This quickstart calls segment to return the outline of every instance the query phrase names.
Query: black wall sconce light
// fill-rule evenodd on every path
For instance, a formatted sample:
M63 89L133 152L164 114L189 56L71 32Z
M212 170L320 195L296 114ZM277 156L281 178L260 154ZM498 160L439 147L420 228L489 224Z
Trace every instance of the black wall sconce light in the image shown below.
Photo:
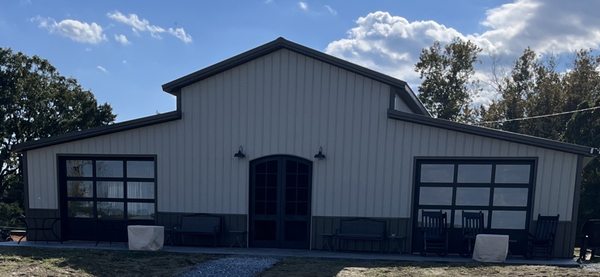
M238 150L234 155L235 159L236 158L242 159L246 157L246 156L243 151L243 147L240 145Z
M320 148L319 146L319 150L318 153L314 155L314 159L315 158L319 160L323 160L327 157L323 154L323 150L322 145Z

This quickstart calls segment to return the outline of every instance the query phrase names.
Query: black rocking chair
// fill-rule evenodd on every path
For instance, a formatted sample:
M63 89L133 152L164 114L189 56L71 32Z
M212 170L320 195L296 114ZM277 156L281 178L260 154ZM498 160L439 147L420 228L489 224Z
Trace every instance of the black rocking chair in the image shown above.
M421 227L421 231L423 235L423 249L420 255L426 256L428 252L434 253L434 251L443 256L447 255L448 251L448 243L447 220L447 214L440 211L422 211Z
M483 212L466 212L462 211L462 232L464 249L463 256L471 255L476 236L479 234L483 233L484 225L484 217Z
M538 214L537 224L536 225L534 234L528 234L528 248L527 257L531 258L539 255L548 259L552 257L554 245L555 236L558 225L559 215L553 216L542 216Z
M590 260L593 259L600 249L600 219L588 219L584 224L582 230L582 242L581 246L580 251L579 261L586 261L586 256L588 252L591 252Z

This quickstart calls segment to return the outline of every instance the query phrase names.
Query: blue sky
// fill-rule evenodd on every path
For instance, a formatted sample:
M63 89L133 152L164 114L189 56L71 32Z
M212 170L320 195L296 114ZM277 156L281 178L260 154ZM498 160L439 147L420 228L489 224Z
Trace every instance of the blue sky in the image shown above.
M506 64L519 53L524 46L531 46L541 54L564 54L579 48L598 48L600 41L599 23L593 11L600 10L598 1L583 0L573 4L569 1L555 1L539 2L535 0L501 1L492 0L472 1L283 1L276 0L236 1L52 1L21 0L17 1L4 1L0 10L0 46L48 59L64 75L74 77L86 88L91 90L100 102L109 102L121 121L175 109L175 100L159 88L162 84L282 36L299 43L366 66L408 81L415 91L418 85L418 78L412 69L420 50L436 40L446 42L456 36L473 40L484 49L484 55L498 57ZM483 80L489 70L482 66L479 72ZM483 102L493 98L493 91L481 97Z

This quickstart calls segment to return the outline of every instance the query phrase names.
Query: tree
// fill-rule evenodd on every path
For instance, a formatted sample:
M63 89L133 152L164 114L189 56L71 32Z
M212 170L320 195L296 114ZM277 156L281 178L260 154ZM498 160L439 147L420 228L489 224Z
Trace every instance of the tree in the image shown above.
M521 132L521 121L509 121L512 119L523 118L527 114L526 107L526 99L532 97L534 93L535 81L536 80L535 69L537 65L536 54L530 48L526 48L520 57L516 60L509 76L504 77L498 82L497 87L500 94L500 99L492 102L486 111L484 110L485 116L482 121L494 121L509 120L501 124L497 124L493 127L502 129L513 132Z
M590 218L597 218L600 214L600 207L597 202L600 198L600 162L598 158L593 158L584 169L582 181L581 185L579 218L579 224ZM564 138L567 142L584 145L596 146L600 145L600 110L596 110L574 113L568 122ZM591 107L590 102L585 101L576 108L583 109ZM600 98L593 102L594 106L600 106Z
M504 80L505 85L501 89L501 93L503 101L501 102L503 107L506 119L522 118L526 115L525 108L525 99L531 96L534 86L535 78L534 68L536 61L536 53L529 48L526 48L521 56L516 61L510 77ZM520 121L510 121L503 124L502 128L507 131L518 132L520 131Z
M465 111L469 109L471 85L474 83L472 79L474 72L474 63L478 60L477 56L481 49L471 42L456 38L450 43L442 47L440 43L436 42L430 47L422 50L418 62L415 66L415 71L419 73L420 77L423 81L419 87L419 98L425 106L435 117L444 119L465 121L471 114L465 115Z
M567 96L565 107L565 110L575 110L582 102L587 101L591 103L595 102L594 100L600 98L600 71L597 69L600 68L600 56L593 56L590 50L581 50L576 53L576 57L574 61L572 70L567 73L564 78L564 89L566 90Z
M546 62L537 62L534 67L535 76L535 80L533 84L533 93L529 94L525 102L525 109L528 117L541 116L563 112L565 103L565 95L560 73L557 73L554 59L550 59ZM520 127L522 132L531 135L556 140L560 140L565 131L565 127L568 116L551 116L522 121Z
M540 61L531 50L526 49L523 54L516 62L510 75L502 79L501 98L492 102L488 109L481 108L481 121L494 121L519 117L528 117L528 119L516 122L507 122L486 126L514 131L526 134L578 144L596 147L600 144L600 110L589 110L559 115L557 113L566 112L600 106L600 56L594 56L589 50L581 50L577 52L571 68L564 73L557 72L554 60ZM600 207L596 204L600 198L600 162L599 158L594 158L584 167L581 185L581 196L579 222L583 223L586 219L600 217Z
M82 88L75 79L63 77L48 61L37 56L30 57L20 52L16 53L7 48L0 48L0 118L2 122L0 126L0 202L22 202L22 177L19 168L17 155L9 150L11 145L46 137L108 124L114 121L115 116L110 105L106 104L99 105L91 92Z

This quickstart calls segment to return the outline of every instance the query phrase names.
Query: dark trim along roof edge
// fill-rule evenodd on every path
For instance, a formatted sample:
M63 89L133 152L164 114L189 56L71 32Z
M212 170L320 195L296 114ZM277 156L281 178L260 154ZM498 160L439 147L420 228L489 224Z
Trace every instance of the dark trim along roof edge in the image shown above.
M162 89L166 92L173 94L181 88L227 70L280 49L284 48L355 73L387 84L393 87L404 89L413 103L408 103L414 113L430 116L429 113L413 92L408 86L406 82L381 73L338 58L279 37L275 40L262 45L220 62L177 79L162 85Z
M21 143L12 146L10 151L20 152L62 143L108 134L129 130L142 127L166 122L181 119L181 112L178 110L171 112L150 116L103 126L93 128L85 130L72 132L64 134Z
M388 118L419 124L451 130L475 135L488 137L502 140L544 148L586 156L594 156L593 151L594 148L590 147L572 144L526 135L494 129L458 123L442 119L433 118L414 114L392 110L388 110Z

